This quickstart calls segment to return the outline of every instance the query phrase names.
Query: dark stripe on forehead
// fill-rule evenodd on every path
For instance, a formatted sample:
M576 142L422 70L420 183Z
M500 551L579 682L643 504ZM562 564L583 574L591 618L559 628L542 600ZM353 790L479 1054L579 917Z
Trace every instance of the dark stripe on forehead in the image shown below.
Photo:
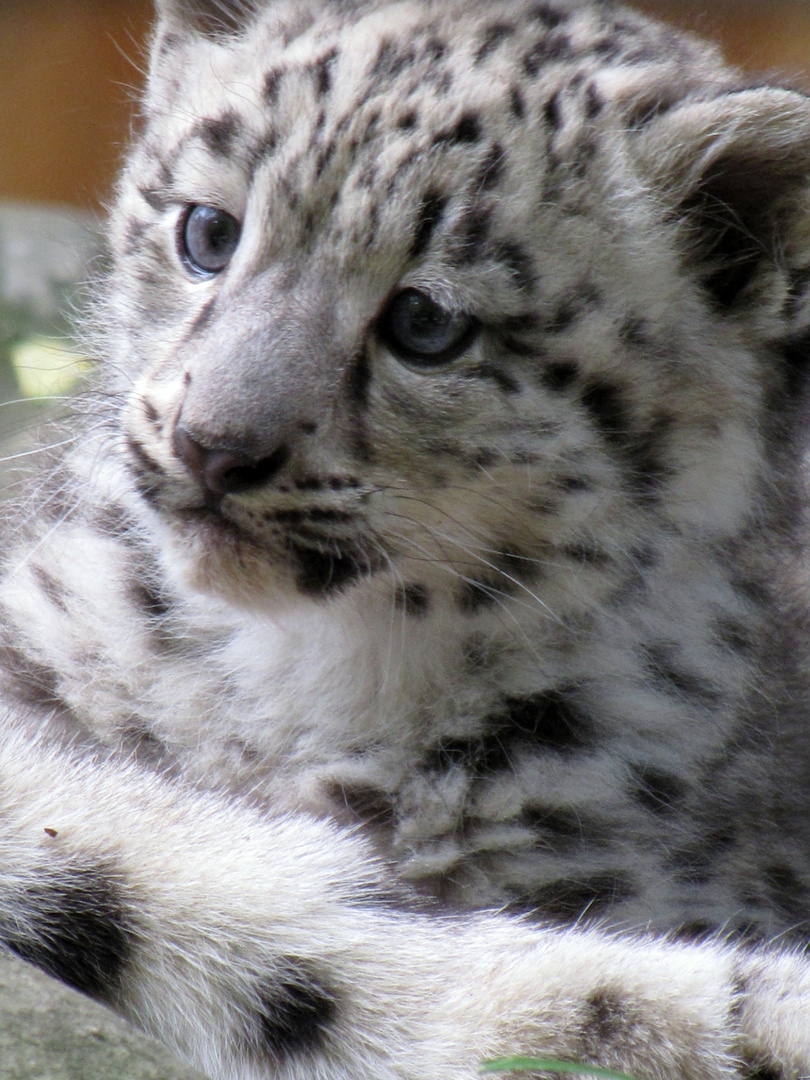
M479 117L473 113L466 113L450 128L438 132L434 138L434 144L449 143L458 143L465 144L478 142L482 135L482 125Z
M333 48L317 61L313 67L313 74L315 85L315 92L318 97L324 97L329 94L331 89L332 77L332 68L335 61L339 54L337 48Z
M242 122L234 112L230 111L217 118L207 118L200 120L193 130L193 134L199 136L208 150L215 156L228 157L234 152L235 144L242 134Z
M481 64L504 40L515 32L515 28L511 25L506 23L495 23L488 27L486 31L482 42L475 55L475 64Z
M535 286L537 278L532 259L528 252L519 242L512 240L501 240L494 245L494 258L508 269L519 289L524 292L532 292Z
M436 228L440 225L448 200L445 196L438 192L432 191L427 193L423 199L418 212L415 231L410 254L414 259L425 251L429 245Z

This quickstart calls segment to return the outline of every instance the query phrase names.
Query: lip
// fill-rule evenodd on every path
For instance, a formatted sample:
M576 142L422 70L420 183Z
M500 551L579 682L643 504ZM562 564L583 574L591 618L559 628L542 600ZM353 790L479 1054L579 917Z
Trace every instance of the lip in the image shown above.
M189 525L207 541L219 546L226 544L232 546L248 544L254 547L259 547L257 539L246 532L234 522L213 509L203 506L172 509L171 515L184 524Z

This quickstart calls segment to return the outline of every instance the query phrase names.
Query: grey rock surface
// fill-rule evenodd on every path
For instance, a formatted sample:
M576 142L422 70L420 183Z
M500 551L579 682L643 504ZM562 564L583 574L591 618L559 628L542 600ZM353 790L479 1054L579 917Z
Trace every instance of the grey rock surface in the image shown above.
M165 1048L135 1030L108 1010L13 957L0 954L0 1080L201 1080L200 1075L177 1061Z

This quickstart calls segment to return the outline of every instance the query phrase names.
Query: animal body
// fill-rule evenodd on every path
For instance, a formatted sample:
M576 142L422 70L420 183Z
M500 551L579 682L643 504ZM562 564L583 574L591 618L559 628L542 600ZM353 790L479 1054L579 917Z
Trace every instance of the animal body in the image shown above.
M258 4L160 0L141 124L128 154L109 225L109 260L86 337L100 369L76 405L59 455L49 452L18 511L6 515L0 606L0 937L8 948L131 1017L214 1078L467 1078L488 1058L515 1054L562 1058L660 1080L791 1080L810 1075L810 968L802 953L810 916L810 719L803 392L810 334L810 101L801 92L744 79L707 46L610 3L569 0L278 0Z

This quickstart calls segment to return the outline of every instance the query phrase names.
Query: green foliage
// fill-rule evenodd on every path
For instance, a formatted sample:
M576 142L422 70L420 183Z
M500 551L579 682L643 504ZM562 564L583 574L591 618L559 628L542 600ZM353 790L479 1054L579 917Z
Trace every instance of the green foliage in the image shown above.
M632 1078L620 1073L594 1066L550 1059L541 1059L517 1056L483 1062L481 1073L491 1073L515 1071L524 1071L583 1075L599 1077L603 1080L634 1080Z

